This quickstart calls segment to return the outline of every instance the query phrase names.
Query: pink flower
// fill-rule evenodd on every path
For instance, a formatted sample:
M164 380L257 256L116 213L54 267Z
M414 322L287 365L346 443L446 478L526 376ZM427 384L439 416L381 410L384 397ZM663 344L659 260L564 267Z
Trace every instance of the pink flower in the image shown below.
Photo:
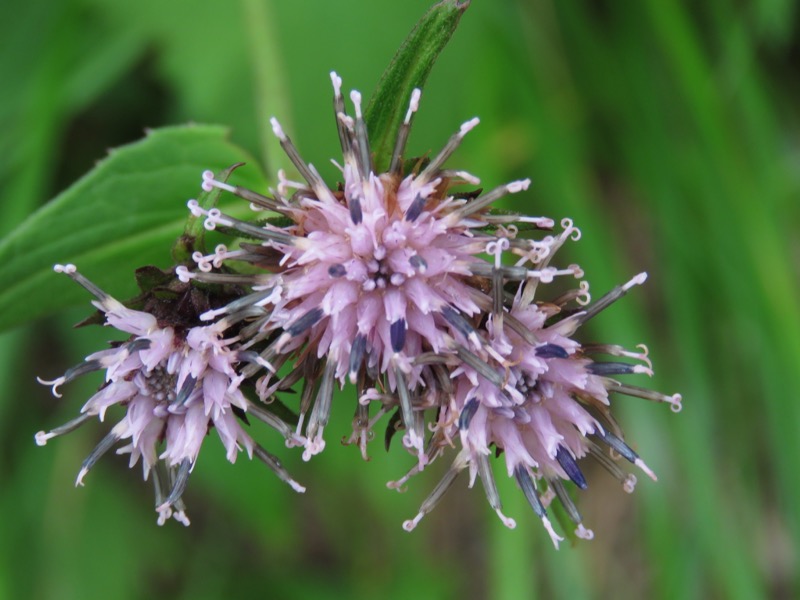
M127 308L83 277L73 265L56 265L55 270L67 274L97 297L93 304L105 314L106 324L133 335L128 341L90 355L84 362L53 381L39 381L50 386L57 397L60 386L90 371L105 370L105 384L85 403L78 418L47 433L36 433L36 443L43 446L49 439L71 431L96 416L103 422L108 409L117 405L124 407L125 414L82 464L76 483L82 486L84 477L101 456L119 442L128 441L116 453L130 453L130 468L141 459L145 480L153 474L159 525L171 516L186 525L190 524L181 498L189 475L195 464L203 441L211 428L215 429L225 449L228 460L233 463L242 449L252 458L253 453L265 460L275 462L244 430L236 413L247 411L250 405L239 388L242 377L235 372L239 361L238 352L230 348L231 341L222 338L228 323L222 320L210 325L185 328L160 324L153 314ZM299 491L304 491L280 468L279 475Z
M528 279L500 310L487 306L488 316L478 334L480 343L470 356L463 356L460 363L451 361L454 392L439 414L435 434L446 440L458 440L461 449L447 474L414 518L403 525L409 531L430 511L461 470L469 468L471 487L480 475L489 503L508 527L516 527L513 519L504 516L489 460L496 451L502 451L508 476L513 476L557 547L562 538L554 531L545 507L556 496L577 527L576 535L590 540L594 533L584 527L580 513L562 483L569 480L582 490L589 487L578 462L590 455L622 482L625 490L632 493L637 478L621 470L610 456L611 450L630 461L655 480L655 475L622 438L621 431L611 413L609 391L668 403L676 410L680 410L681 395L668 396L619 382L609 376L640 373L653 375L646 348L634 353L612 345L582 345L571 337L581 325L646 279L644 272L590 305L586 284L551 302L534 302L534 296L541 277ZM540 272L564 240L579 233L568 220L563 235L544 241L549 250L535 267ZM634 358L642 364L597 361L599 355ZM497 256L496 268L502 273L505 268L498 259L503 248L493 246L486 251ZM413 472L391 486L400 487ZM578 302L578 311L568 308L573 301Z
M538 298L538 290L559 277L584 277L577 264L558 269L549 264L558 249L569 239L577 240L581 233L565 218L561 234L534 239L531 231L554 228L552 219L495 212L490 207L499 197L528 189L529 179L500 186L486 193L457 191L460 184L480 184L471 174L442 168L478 119L467 120L433 159L405 162L405 145L421 94L414 89L387 172L375 173L359 93L350 93L355 116L347 116L339 77L332 72L335 117L343 154L342 185L327 186L313 165L306 164L275 118L273 131L304 181L294 183L280 171L278 187L268 197L218 180L209 170L203 174L203 190L221 189L250 201L252 209L279 215L254 224L189 201L190 210L210 229L221 226L257 243L243 243L235 251L221 245L210 255L195 254L198 271L179 268L181 280L248 285L253 292L201 317L249 322L241 331L242 347L259 359L241 370L244 378L261 374L255 387L263 401L303 380L297 434L305 432L305 460L322 451L335 383L356 383L358 399L350 442L358 443L364 455L372 426L391 411L386 440L404 427L403 444L418 457L410 473L389 487L398 487L451 446L461 446L449 471L405 528L412 530L463 470L469 469L471 486L479 476L492 508L510 528L516 524L502 513L489 456L501 451L508 474L515 478L556 545L559 541L545 508L557 496L576 525L578 537L592 537L564 486L566 479L583 489L588 485L578 464L586 456L594 458L631 490L636 478L622 471L610 456L612 450L655 477L625 442L610 410L610 391L666 402L680 409L680 395L668 396L619 382L611 376L652 372L646 349L635 353L614 345L584 345L572 338L579 326L646 279L643 273L590 306L587 282L546 303ZM637 359L641 364L596 361L602 354ZM275 379L274 372L294 358L292 369L284 379ZM427 440L425 417L432 414L436 417ZM236 261L258 266L242 272Z
M375 174L358 92L351 92L356 118L346 115L340 77L332 73L335 115L343 153L342 186L330 189L313 166L305 164L275 118L272 122L274 132L306 182L291 182L282 174L271 198L215 180L212 172L203 173L205 191L220 188L250 200L254 208L281 214L283 218L258 227L190 202L192 213L206 216L206 227L225 226L262 241L260 246L247 245L233 252L222 246L213 255L196 257L201 272L180 271L184 280L218 281L226 275L210 272L212 267L237 260L255 263L268 271L249 280L256 292L250 304L239 302L208 314L204 318L255 310L260 315L255 343L269 341L260 356L271 364L281 355L295 355L309 387L319 383L315 404L306 427L306 459L324 449L323 431L328 420L334 381L358 383L360 399L381 398L384 410L399 406L406 432L404 442L425 464L424 433L421 413L427 406L423 397L425 366L414 360L425 353L454 353L456 336L481 310L475 298L484 296L474 283L492 268L481 255L504 222L521 221L538 228L552 227L552 220L489 214L486 209L499 197L527 189L529 180L503 185L483 195L453 192L453 186L465 183L477 185L480 180L464 172L443 170L442 166L468 132L479 123L477 118L465 123L437 156L403 174L404 145L421 93L414 89L388 172ZM369 419L359 407L353 441L358 440L364 453ZM257 386L263 399L276 391L267 372ZM300 429L311 402L301 405Z

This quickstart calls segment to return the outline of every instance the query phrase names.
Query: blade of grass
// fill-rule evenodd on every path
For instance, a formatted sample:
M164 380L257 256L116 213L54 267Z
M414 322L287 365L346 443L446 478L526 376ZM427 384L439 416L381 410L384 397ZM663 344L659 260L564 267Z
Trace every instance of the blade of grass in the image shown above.
M280 169L285 169L292 174L295 170L282 148L270 125L270 117L278 117L286 131L292 131L292 108L288 93L288 87L281 55L280 33L274 25L275 22L271 0L241 0L243 23L247 36L254 86L256 113L264 172L271 176Z
M462 16L469 6L471 0L442 0L431 8L414 27L384 72L364 112L364 117L370 136L370 145L373 153L376 172L383 172L388 168L397 135L408 107L409 99L414 88L422 88L436 60L454 33Z

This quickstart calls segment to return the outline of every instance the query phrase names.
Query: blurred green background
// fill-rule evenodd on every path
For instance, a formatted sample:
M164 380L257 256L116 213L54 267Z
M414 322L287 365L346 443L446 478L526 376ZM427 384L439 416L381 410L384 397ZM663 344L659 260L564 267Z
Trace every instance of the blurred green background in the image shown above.
M156 527L150 490L120 457L108 456L88 476L85 489L72 487L80 462L109 426L95 424L37 449L32 434L70 419L98 381L75 382L56 400L33 377L56 375L104 343L107 331L69 328L90 312L87 303L0 337L0 597L41 599L274 597L281 598L795 598L799 596L800 482L800 307L798 300L800 145L797 5L789 0L743 2L474 0L427 84L410 143L411 152L437 150L462 121L479 114L482 123L448 164L477 174L489 188L513 178L531 177L534 185L511 206L529 213L574 218L584 236L560 258L583 265L595 296L645 269L650 281L597 319L582 339L650 347L657 372L651 387L684 395L683 413L622 396L615 403L628 439L660 476L658 484L641 479L631 497L602 472L593 470L578 503L596 538L556 552L515 486L498 475L505 506L519 527L509 532L492 515L480 489L467 491L464 478L412 535L400 529L441 475L441 464L413 480L406 495L384 488L413 462L398 446L388 456L376 440L368 463L336 441L350 429L351 403L334 412L327 450L307 464L267 431L261 440L282 458L309 493L297 496L258 463L226 464L219 443L208 439L186 496L193 525ZM307 159L332 178L338 146L330 105L330 69L368 96L399 44L431 3L427 0L189 1L35 0L0 4L0 233L8 233L29 214L92 167L110 148L141 138L145 127L191 122L229 124L232 139L266 162L266 119L276 113ZM179 204L198 193L199 184L173 200Z

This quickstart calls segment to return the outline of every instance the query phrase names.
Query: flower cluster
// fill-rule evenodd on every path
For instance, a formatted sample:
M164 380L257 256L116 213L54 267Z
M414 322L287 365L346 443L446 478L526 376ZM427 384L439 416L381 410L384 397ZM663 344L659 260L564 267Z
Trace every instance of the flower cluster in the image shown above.
M222 319L211 325L177 326L175 316L165 325L151 313L128 308L104 292L79 273L74 265L55 265L56 272L65 273L95 296L93 303L104 315L106 324L131 336L128 340L90 355L83 362L52 381L38 380L52 387L52 393L60 398L59 387L89 372L105 370L105 384L86 402L77 418L48 432L38 432L35 437L38 446L45 445L49 439L72 431L95 417L103 421L109 408L121 404L126 413L83 462L75 484L82 485L84 477L99 459L120 441L129 441L117 450L118 454L129 453L131 468L141 459L145 480L152 474L159 525L172 517L185 525L189 524L182 495L206 434L213 426L225 448L227 459L233 463L241 450L264 461L297 491L305 491L285 471L275 457L259 446L243 428L238 416L248 410L258 416L265 413L247 400L240 389L244 377L236 372L242 355L230 347L237 339L224 339L223 334L231 325ZM286 430L287 438L293 438L292 430Z
M348 116L338 75L332 73L335 117L343 154L342 183L332 188L302 158L275 118L272 130L304 181L293 181L279 171L277 187L266 196L222 181L209 170L202 175L204 191L223 190L247 200L255 211L269 211L267 219L244 221L193 200L188 207L209 229L220 228L242 239L235 250L221 245L212 254L194 253L195 267L179 266L174 271L184 286L237 286L237 297L200 313L194 327L178 332L145 313L130 310L98 291L70 268L64 270L95 294L109 324L133 335L131 341L93 356L52 384L58 385L85 371L105 368L107 384L85 407L81 418L37 439L65 432L114 403L126 405L127 415L85 463L80 476L118 439L129 439L132 464L142 456L146 475L157 462L156 444L165 442L160 458L173 474L172 492L158 506L163 517L176 506L206 431L216 428L232 462L239 449L266 456L243 429L239 417L247 411L282 431L289 445L303 445L305 461L325 449L324 431L330 417L335 386L355 385L353 432L349 441L358 445L365 458L374 425L389 412L386 440L402 429L402 443L416 458L408 475L388 485L397 488L453 446L457 450L450 469L405 528L413 529L464 469L469 471L471 486L479 476L490 504L509 528L515 524L503 514L489 456L502 453L508 474L515 479L556 545L560 539L548 519L546 507L556 497L574 522L578 537L591 538L564 482L587 488L579 463L590 456L632 491L636 478L616 465L619 454L655 479L655 475L627 444L610 410L610 392L679 405L681 399L619 382L614 376L652 372L645 346L632 352L616 345L582 344L573 338L579 327L647 278L643 273L592 303L580 266L551 267L553 256L566 241L579 239L580 231L566 218L557 234L553 219L502 212L492 207L498 198L528 189L528 179L485 191L469 191L481 183L470 173L445 169L445 163L479 119L468 120L432 159L405 160L405 145L421 94L414 89L386 172L376 174L358 92L350 93L355 113ZM302 381L296 422L291 425L265 408ZM578 285L542 300L539 295L553 280L579 279ZM284 480L298 487L273 458L272 465ZM242 394L244 382L251 384L253 400Z

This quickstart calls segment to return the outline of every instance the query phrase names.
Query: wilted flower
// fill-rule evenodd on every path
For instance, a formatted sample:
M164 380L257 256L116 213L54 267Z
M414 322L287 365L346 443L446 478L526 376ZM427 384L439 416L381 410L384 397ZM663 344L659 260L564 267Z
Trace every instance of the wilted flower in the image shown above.
M97 461L118 442L127 440L128 444L118 448L117 454L129 453L131 468L141 459L145 480L152 474L160 525L171 516L184 524L189 524L181 497L206 435L213 426L225 448L228 460L233 463L242 449L251 457L254 453L298 491L304 491L282 468L275 458L258 445L243 429L239 416L253 407L239 389L243 378L236 370L241 356L230 347L235 340L222 337L229 324L224 319L210 325L187 327L177 323L162 323L151 313L128 308L98 288L79 273L73 265L56 265L55 270L68 275L96 297L93 304L105 314L105 324L132 335L128 340L90 355L84 361L53 381L38 380L52 387L53 394L60 397L58 387L92 371L105 370L105 384L83 407L79 417L53 430L36 434L36 443L43 446L49 439L69 432L95 417L104 422L108 408L117 405L125 407L125 414L83 462L75 484L82 485L84 477ZM264 412L256 409L256 416L263 418ZM285 435L295 437L288 429Z
M557 496L576 525L578 537L592 537L562 482L569 479L581 489L587 485L577 462L590 454L631 490L636 479L616 466L617 453L655 477L625 442L609 408L609 391L667 402L680 409L680 395L667 396L618 382L610 376L652 372L646 349L634 353L613 345L583 345L571 338L577 328L645 279L644 273L590 305L587 283L548 302L535 298L539 284L550 284L556 276L584 276L577 264L561 269L549 266L554 255L567 239L578 239L581 233L565 218L562 233L535 240L530 232L554 228L552 219L492 211L491 204L502 196L528 189L528 179L501 186L487 193L454 191L457 185L480 183L471 174L442 167L478 119L467 121L432 160L404 161L405 145L421 93L414 89L387 172L375 174L359 93L351 92L356 118L346 115L339 77L333 72L334 110L343 153L342 184L331 189L311 164L306 164L276 120L272 119L273 130L305 182L290 182L282 172L271 198L218 180L209 170L203 174L203 190L222 189L248 200L254 210L267 210L280 216L253 224L189 201L190 210L210 228L221 227L260 244L243 243L237 251L220 245L212 255L194 255L200 271L177 270L182 281L248 284L254 293L201 316L208 321L220 317L251 321L241 331L242 346L260 358L241 372L248 378L268 366L255 387L264 402L304 379L297 433L302 433L307 412L305 460L323 449L335 381L356 383L359 397L351 442L358 442L364 455L372 426L387 412L395 410L387 429L387 445L397 428L405 428L403 444L419 457L407 476L388 485L398 488L451 445L462 445L449 471L405 528L411 530L430 511L461 470L470 469L471 485L479 475L491 505L510 528L516 523L503 514L488 457L493 450L504 453L509 476L514 476L556 544L559 540L546 514L546 505ZM638 359L641 364L595 361L598 354ZM290 373L277 381L274 372L295 357ZM235 261L253 264L262 271L236 272ZM427 443L424 438L426 414L436 414ZM374 416L368 414L372 402L381 407Z

